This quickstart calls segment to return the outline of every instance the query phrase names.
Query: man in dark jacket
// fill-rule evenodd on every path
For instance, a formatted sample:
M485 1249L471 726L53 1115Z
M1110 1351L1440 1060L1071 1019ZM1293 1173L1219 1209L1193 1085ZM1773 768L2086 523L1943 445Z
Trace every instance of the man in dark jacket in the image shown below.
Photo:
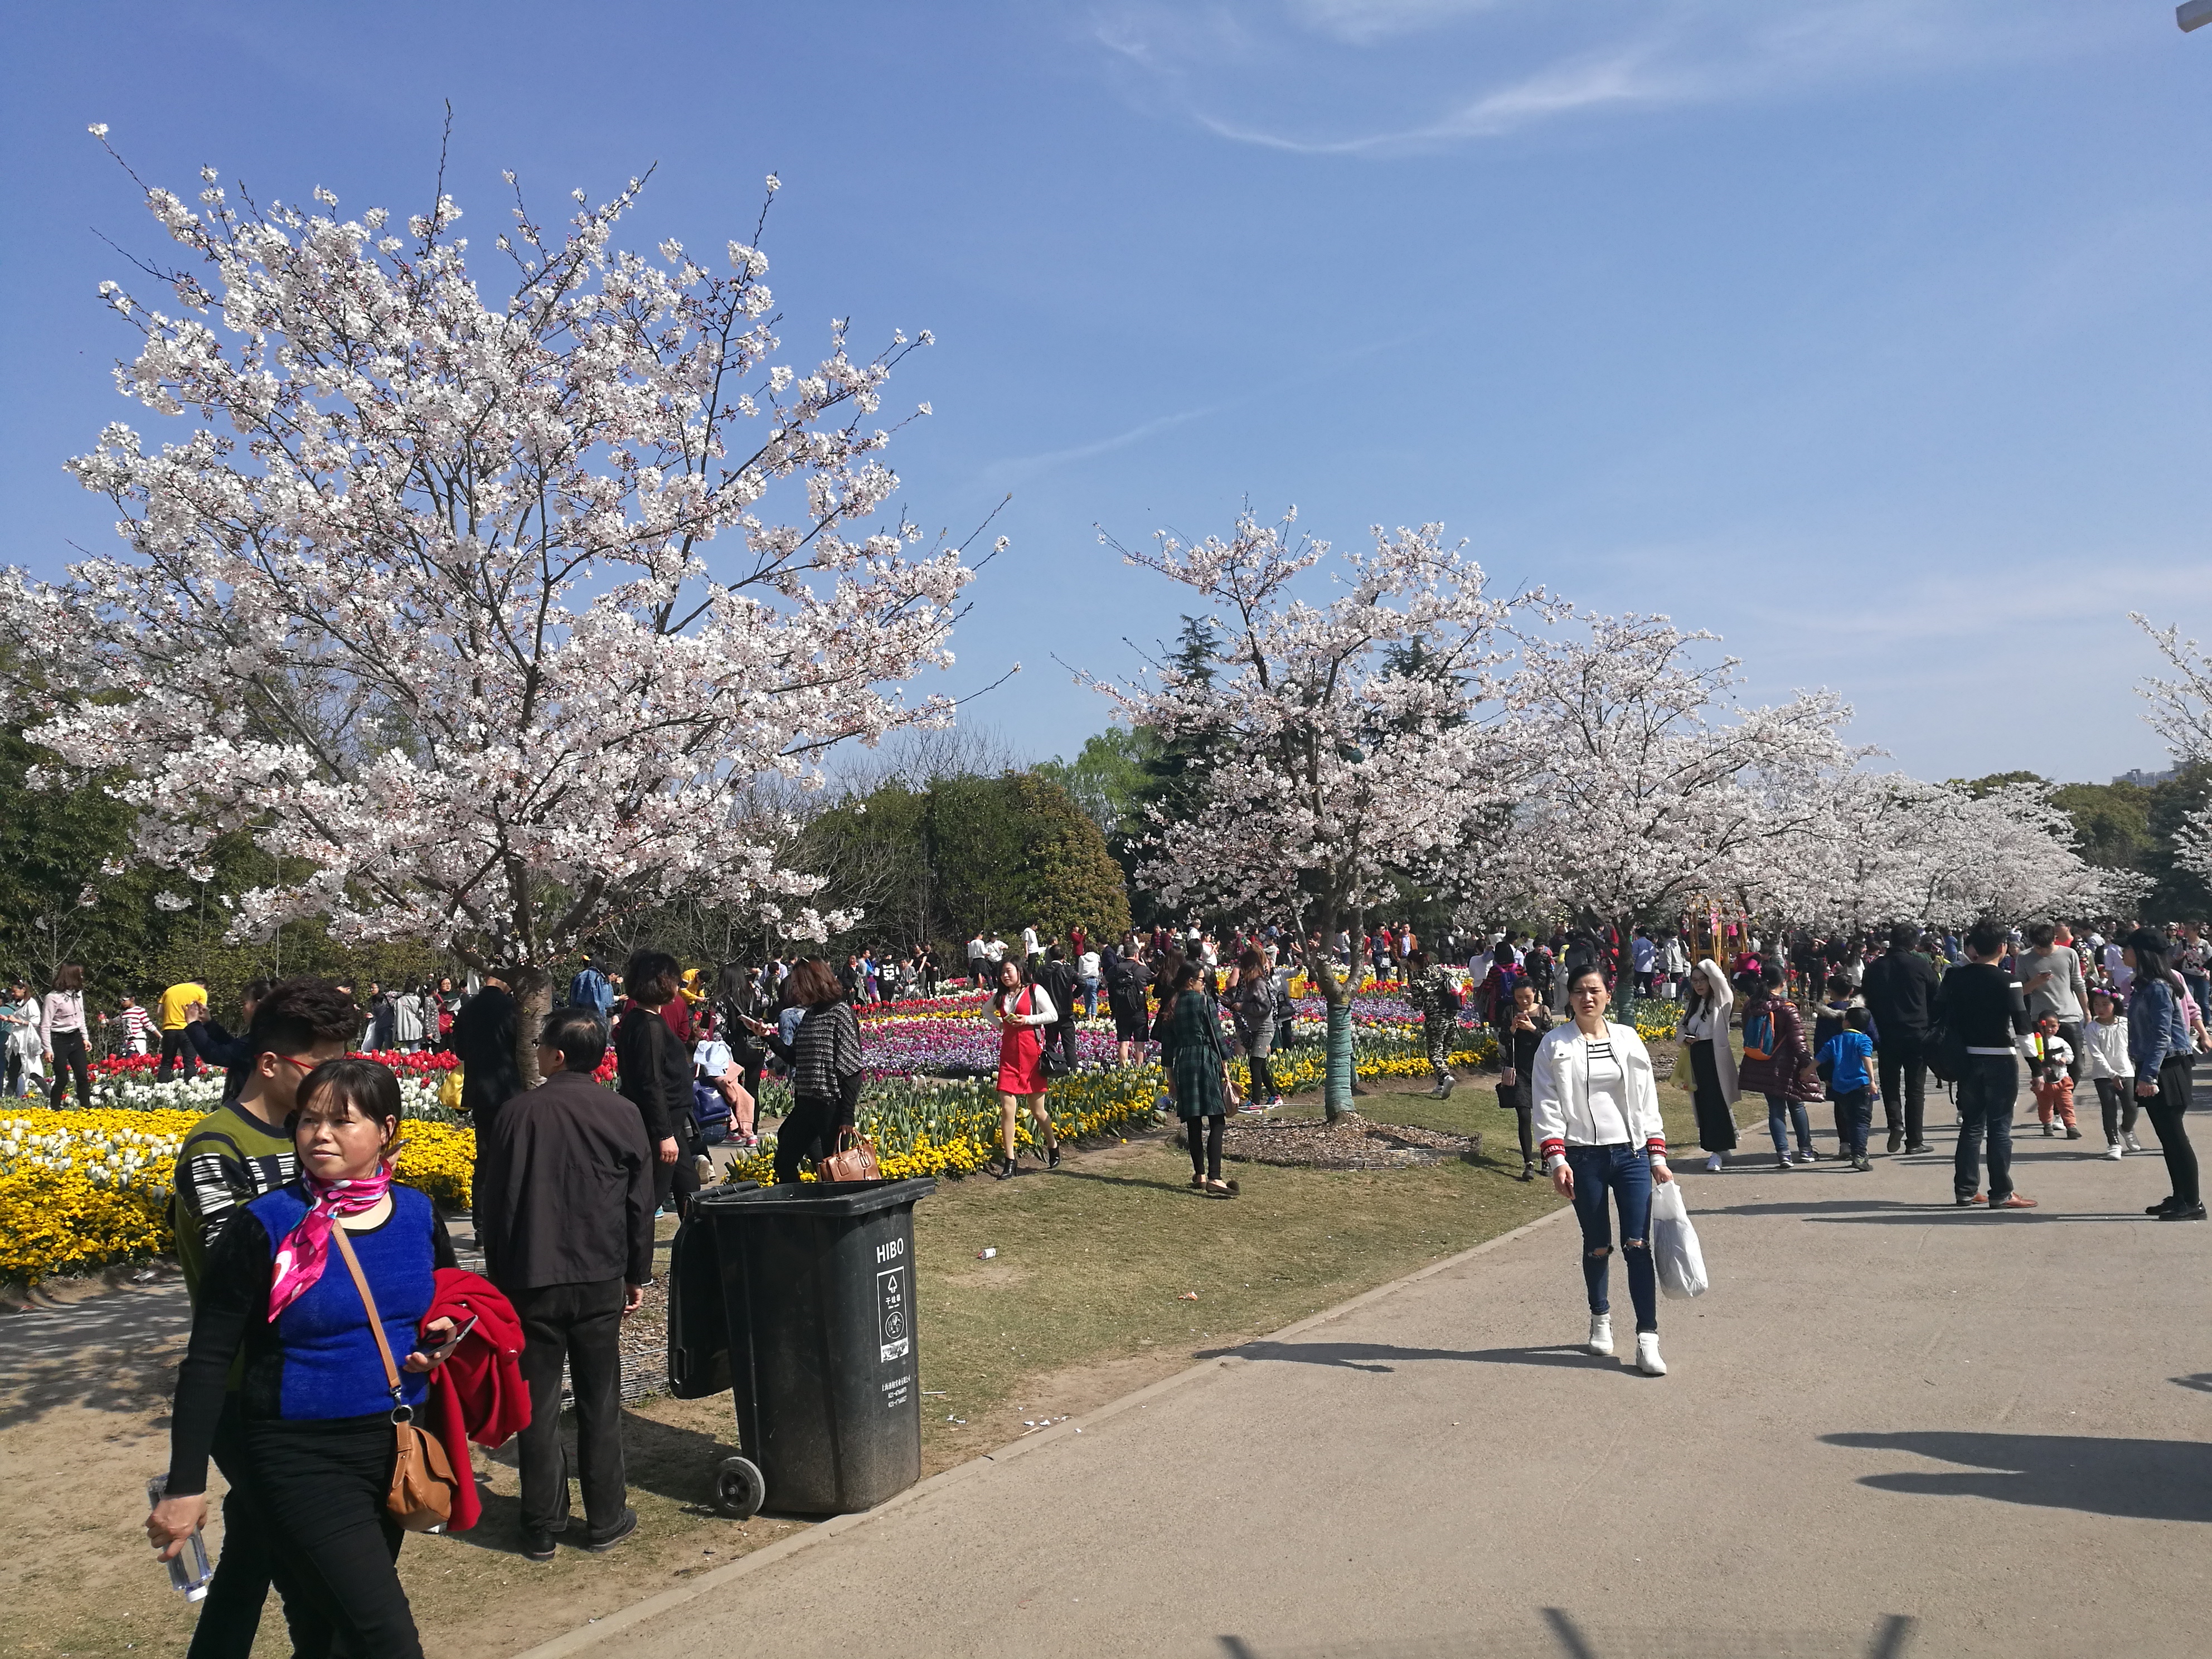
M1079 994L1077 978L1057 943L1046 951L1046 960L1037 974L1037 983L1047 991L1057 1015L1056 1022L1042 1034L1042 1053L1050 1054L1057 1044L1066 1070L1072 1073L1077 1067L1075 1005Z
M1920 932L1909 923L1892 928L1888 952L1867 967L1861 992L1875 1022L1880 1055L1880 1085L1888 1135L1887 1152L1923 1152L1930 1150L1924 1139L1924 1103L1927 1073L1925 1049L1939 979L1932 963L1919 951Z
M1965 937L1967 962L1950 968L1941 981L1931 1013L1944 1024L1947 1048L1956 1046L1962 1066L1954 1089L1961 1121L1954 1156L1954 1199L1960 1207L1984 1201L1978 1191L1980 1146L1986 1139L1989 1158L1989 1189L1985 1201L1992 1210L2035 1208L2035 1201L2013 1190L2011 1177L2011 1123L2019 1087L2018 1039L2030 1029L2021 986L1997 965L2008 944L2004 929L1986 920L1976 923Z
M520 1508L526 1556L538 1561L553 1559L556 1535L568 1526L568 1486L559 1434L560 1390L564 1359L573 1380L587 1550L605 1550L635 1528L635 1514L627 1507L621 1428L619 1325L640 1304L653 1265L655 1159L638 1110L592 1076L604 1058L607 1036L593 1007L563 1006L547 1017L537 1052L544 1083L507 1101L491 1120L483 1188L477 1194L478 1235L489 1279L514 1304L526 1340L520 1366L532 1394L532 1421L520 1436Z

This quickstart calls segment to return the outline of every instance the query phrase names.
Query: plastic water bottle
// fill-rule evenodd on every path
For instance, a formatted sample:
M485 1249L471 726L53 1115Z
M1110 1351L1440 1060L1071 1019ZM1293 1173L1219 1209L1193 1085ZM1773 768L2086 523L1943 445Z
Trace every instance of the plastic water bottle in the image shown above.
M196 1528L176 1555L164 1562L172 1588L185 1594L187 1601L194 1603L205 1598L213 1573L202 1528ZM166 1495L166 1474L152 1478L146 1483L149 1509L159 1505Z

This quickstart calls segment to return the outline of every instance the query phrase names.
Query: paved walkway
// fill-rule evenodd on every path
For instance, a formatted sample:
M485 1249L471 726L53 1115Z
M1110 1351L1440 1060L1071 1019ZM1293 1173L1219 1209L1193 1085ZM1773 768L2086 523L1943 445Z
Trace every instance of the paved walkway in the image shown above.
M1584 1325L1572 1223L1554 1221L1291 1336L1237 1350L1200 1376L1049 1439L735 1577L599 1645L646 1659L906 1653L1032 1656L1562 1656L2195 1654L2212 1624L2212 1227L2149 1223L2142 1210L2167 1191L2158 1156L2097 1161L2098 1139L2045 1141L2032 1126L2019 1145L2019 1184L2045 1207L2003 1216L1951 1206L1948 1124L1936 1155L1778 1173L1765 1158L1717 1176L1683 1172L1715 1283L1705 1299L1661 1304L1669 1377L1650 1381L1577 1350Z

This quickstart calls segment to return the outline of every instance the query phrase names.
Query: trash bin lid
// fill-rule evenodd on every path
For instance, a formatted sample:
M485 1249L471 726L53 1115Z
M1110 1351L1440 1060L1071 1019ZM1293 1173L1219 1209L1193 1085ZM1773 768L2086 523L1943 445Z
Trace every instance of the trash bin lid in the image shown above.
M935 1179L921 1178L830 1183L821 1182L763 1187L750 1190L714 1189L695 1195L693 1206L720 1215L742 1216L775 1214L842 1218L867 1214L914 1202L935 1192Z

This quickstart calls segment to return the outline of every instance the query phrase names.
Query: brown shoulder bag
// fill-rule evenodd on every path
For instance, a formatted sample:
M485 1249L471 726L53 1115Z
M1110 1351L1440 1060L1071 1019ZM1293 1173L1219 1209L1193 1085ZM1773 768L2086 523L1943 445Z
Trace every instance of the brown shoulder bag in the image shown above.
M428 1532L441 1529L449 1521L458 1482L443 1443L415 1424L413 1408L401 1402L402 1381L365 1275L343 1227L333 1221L332 1240L345 1261L368 1314L369 1325L380 1356L393 1403L391 1416L397 1438L397 1455L386 1504L389 1512L406 1531Z

